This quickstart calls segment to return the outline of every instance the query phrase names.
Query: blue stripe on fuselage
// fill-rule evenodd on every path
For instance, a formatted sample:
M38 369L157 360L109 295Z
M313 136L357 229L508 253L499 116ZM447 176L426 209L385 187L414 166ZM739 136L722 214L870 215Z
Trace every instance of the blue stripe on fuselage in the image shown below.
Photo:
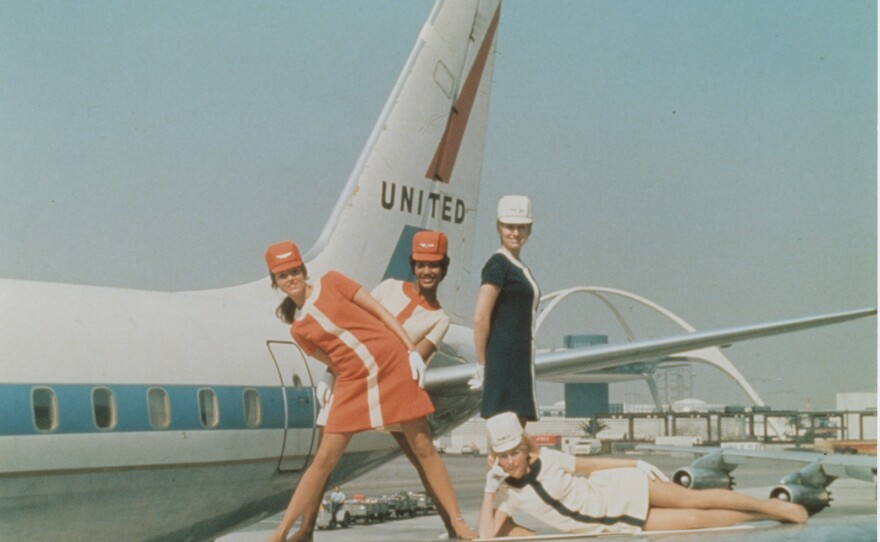
M281 388L260 386L222 386L107 384L0 384L0 437L18 435L95 433L115 432L274 429L284 428L284 397ZM290 416L288 428L308 428L314 425L313 388L288 389L287 394ZM33 390L44 387L54 393L57 405L57 426L51 430L40 430L36 427L32 402ZM112 428L101 429L96 425L92 400L95 388L111 389L116 405L116 423ZM147 393L152 388L162 389L167 393L170 406L170 425L160 429L152 427L149 422ZM201 423L199 400L199 390L210 389L216 394L220 420L216 426L208 428ZM254 428L245 424L244 393L248 388L259 392L261 407L261 423Z

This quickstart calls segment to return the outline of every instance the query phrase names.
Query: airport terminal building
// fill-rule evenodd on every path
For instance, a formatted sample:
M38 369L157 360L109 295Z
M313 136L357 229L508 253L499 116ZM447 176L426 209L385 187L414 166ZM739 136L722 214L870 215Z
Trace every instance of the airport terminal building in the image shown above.
M641 443L684 445L717 444L756 448L774 444L795 445L820 448L824 446L841 451L868 451L876 454L877 422L877 394L872 392L837 393L837 409L829 411L774 410L762 407L733 407L708 403L695 399L679 400L658 413L652 405L615 405L614 411L596 412L588 416L573 415L565 401L541 408L541 420L528 424L527 431L537 439L539 444L554 447L570 453L581 454L626 451ZM485 454L487 450L485 420L477 416L451 432L434 440L439 450L454 454Z

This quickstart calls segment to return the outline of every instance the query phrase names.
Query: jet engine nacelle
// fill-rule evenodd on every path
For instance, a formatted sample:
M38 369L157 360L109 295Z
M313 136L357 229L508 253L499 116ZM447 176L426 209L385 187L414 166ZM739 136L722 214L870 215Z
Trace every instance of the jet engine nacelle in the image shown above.
M672 478L673 482L686 488L693 489L723 488L732 489L734 484L733 479L728 473L721 470L697 468L691 466L678 469L674 473Z
M796 484L787 484L774 487L769 494L770 498L776 498L781 500L799 504L805 507L810 515L817 513L830 505L831 499L830 493L826 488Z

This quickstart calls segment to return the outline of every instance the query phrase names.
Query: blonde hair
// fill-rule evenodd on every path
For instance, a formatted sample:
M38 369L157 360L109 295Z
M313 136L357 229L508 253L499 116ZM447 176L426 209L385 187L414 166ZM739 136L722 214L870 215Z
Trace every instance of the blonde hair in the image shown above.
M529 458L528 463L530 464L538 458L539 454L539 447L533 437L532 437L527 433L523 433L522 440L517 446L518 447L524 446ZM498 459L498 455L490 447L487 456L487 461L490 468L494 465L495 461Z

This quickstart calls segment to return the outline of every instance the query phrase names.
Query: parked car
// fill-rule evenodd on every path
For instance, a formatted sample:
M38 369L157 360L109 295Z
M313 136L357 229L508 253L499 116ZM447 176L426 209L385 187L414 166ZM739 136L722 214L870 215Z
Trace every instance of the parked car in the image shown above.
M476 444L471 443L465 444L461 447L461 455L473 455L475 456L480 454L479 448Z

